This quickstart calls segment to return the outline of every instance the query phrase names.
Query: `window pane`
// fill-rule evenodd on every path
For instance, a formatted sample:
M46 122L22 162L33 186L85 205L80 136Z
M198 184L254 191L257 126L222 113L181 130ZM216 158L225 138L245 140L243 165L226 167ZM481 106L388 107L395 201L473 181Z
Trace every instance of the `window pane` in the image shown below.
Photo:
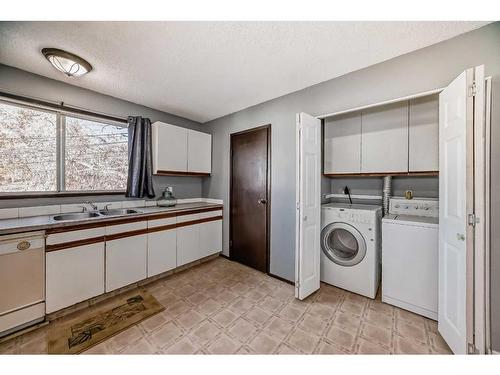
M24 107L7 104L0 102L0 192L9 192L56 191L56 114Z
M71 117L66 117L66 154L65 158L66 178L65 182L66 190L72 191L87 190L122 190L126 189L127 169L127 145L128 135L127 128L119 126Z

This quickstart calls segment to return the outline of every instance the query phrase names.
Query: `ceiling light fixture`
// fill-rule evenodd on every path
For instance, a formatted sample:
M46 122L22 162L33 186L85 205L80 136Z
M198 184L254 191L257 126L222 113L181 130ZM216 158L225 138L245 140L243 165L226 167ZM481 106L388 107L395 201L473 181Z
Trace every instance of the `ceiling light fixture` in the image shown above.
M69 77L78 77L84 75L92 70L92 65L82 58L78 56L60 49L50 48L43 48L41 52L52 65L58 70L64 73Z

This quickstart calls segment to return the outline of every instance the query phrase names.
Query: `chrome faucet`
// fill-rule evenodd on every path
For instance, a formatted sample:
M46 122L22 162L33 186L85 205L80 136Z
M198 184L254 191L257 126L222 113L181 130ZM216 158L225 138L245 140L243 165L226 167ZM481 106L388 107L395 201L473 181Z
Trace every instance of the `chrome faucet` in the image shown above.
M98 206L94 203L90 201L87 201L83 203L86 204L90 206L93 210L97 210L98 208Z

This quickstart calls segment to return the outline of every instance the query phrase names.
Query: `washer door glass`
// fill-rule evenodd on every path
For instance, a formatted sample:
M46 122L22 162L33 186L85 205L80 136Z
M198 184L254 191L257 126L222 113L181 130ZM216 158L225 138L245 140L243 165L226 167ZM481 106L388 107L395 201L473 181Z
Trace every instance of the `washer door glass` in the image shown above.
M344 266L352 266L361 262L366 254L366 244L364 239L360 232L357 229L350 225L345 223L332 223L323 228L321 235L321 244L324 254L335 263Z

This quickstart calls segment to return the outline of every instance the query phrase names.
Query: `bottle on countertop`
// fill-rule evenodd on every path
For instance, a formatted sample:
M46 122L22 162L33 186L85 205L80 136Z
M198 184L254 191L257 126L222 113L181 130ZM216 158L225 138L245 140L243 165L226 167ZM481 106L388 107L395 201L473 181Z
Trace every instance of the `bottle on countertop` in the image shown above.
M157 206L166 207L171 207L176 205L177 204L177 200L174 196L172 187L168 186L169 187L166 187L161 196L157 200Z

